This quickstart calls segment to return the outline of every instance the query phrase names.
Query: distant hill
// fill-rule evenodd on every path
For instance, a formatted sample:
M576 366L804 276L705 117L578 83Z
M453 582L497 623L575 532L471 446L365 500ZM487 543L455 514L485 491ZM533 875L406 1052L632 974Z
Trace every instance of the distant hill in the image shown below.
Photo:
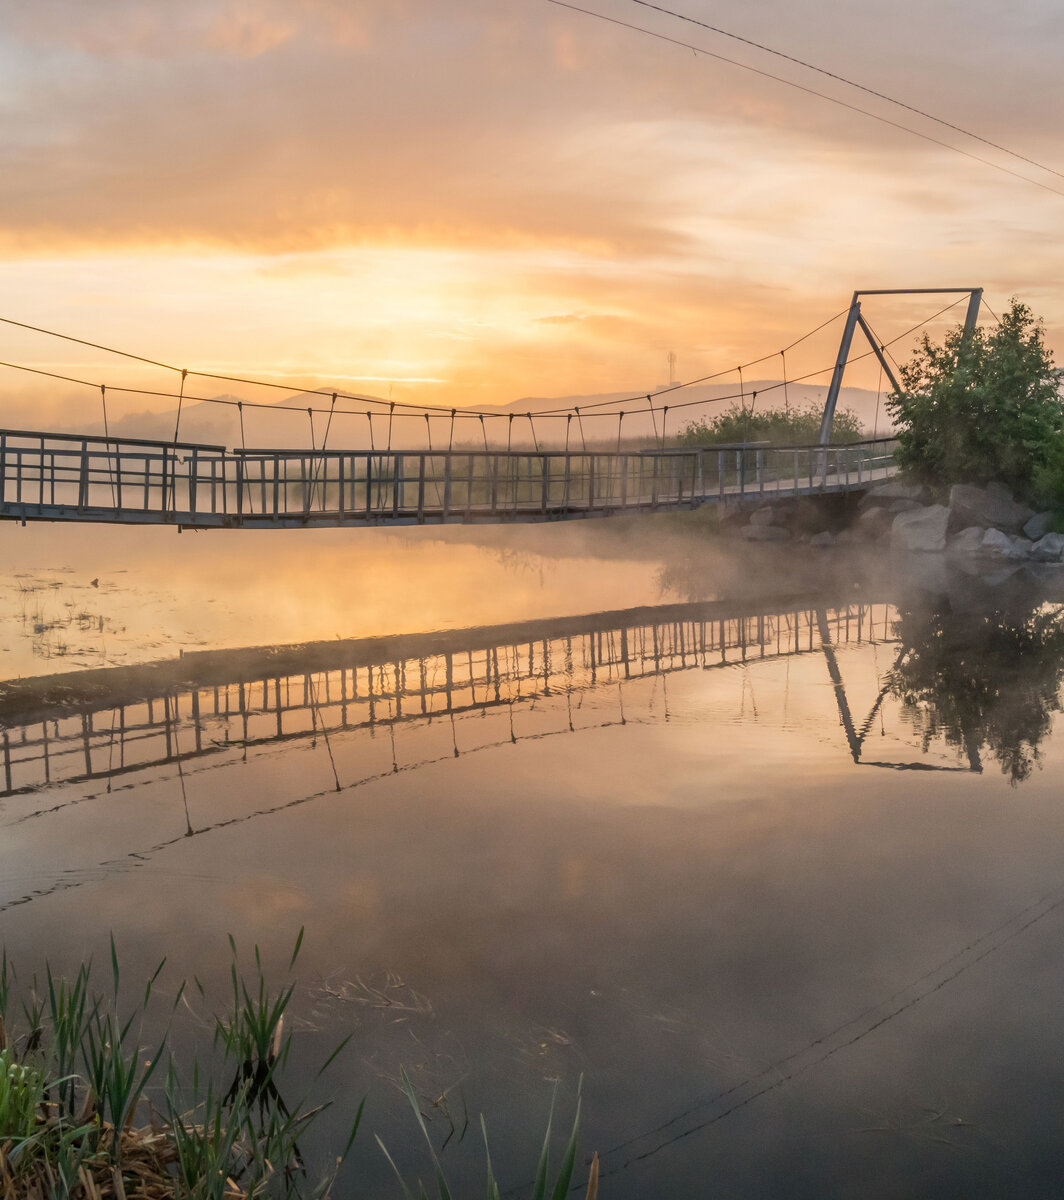
M581 408L580 418L539 416L534 423L536 445L555 447L564 445L567 425L570 446L577 449L583 442L599 447L617 444L618 431L617 407L631 392L525 398L499 408L482 423L476 416L458 411L453 429L446 413L431 417L431 444L438 449L448 445L483 449L485 432L492 447L505 446L508 434L512 447L532 448L533 432L526 413ZM709 419L733 404L734 383L695 385L655 399L656 413L652 420L648 407L630 403L619 429L624 442L661 437L663 404L669 403L664 430L670 438L701 418ZM328 409L327 397L303 392L262 408L243 406L243 444L250 448L312 448L312 427L306 408ZM235 447L241 446L240 412L232 404L199 402L182 407L179 440ZM370 424L363 415L337 414L329 425L327 412L314 412L313 446L320 449L328 427L328 447L335 449L370 449ZM162 412L130 413L109 422L111 436L173 439L177 414L176 408ZM868 431L890 432L890 421L883 399L870 390L843 387L839 406L853 410ZM391 424L391 447L422 450L429 445L425 417L396 411ZM745 385L746 404L780 407L785 403L785 392L779 380L754 380ZM822 385L788 384L786 398L792 407L823 406L827 388ZM389 444L388 410L377 408L372 419L373 445L379 449ZM84 427L85 432L103 434L102 420ZM339 401L337 407L356 408L359 401ZM236 397L221 395L218 401L235 401Z

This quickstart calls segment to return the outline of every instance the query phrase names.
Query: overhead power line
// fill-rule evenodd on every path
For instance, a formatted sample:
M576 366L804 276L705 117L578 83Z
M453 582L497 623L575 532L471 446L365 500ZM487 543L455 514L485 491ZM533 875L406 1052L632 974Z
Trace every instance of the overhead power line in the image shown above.
M735 67L782 84L898 130L1053 194L1064 197L1064 191L1049 184L1031 177L995 161L875 112L769 71L720 54L703 47L615 17L562 0L546 0L549 3L658 40ZM1053 169L1041 167L1049 172Z
M961 134L1020 161L1063 179L1064 173L927 111L865 85L859 82L777 49L688 15L645 0L629 0L634 4L705 29L792 63L853 88Z

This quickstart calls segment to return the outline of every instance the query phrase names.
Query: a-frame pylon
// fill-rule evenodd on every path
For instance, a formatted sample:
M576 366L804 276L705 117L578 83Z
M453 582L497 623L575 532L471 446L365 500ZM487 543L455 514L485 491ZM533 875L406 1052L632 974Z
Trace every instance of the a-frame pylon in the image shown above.
M854 292L843 333L826 400L817 445L830 445L835 410L855 330L860 327L868 341L892 387L898 393L902 388L861 312L861 296L904 295L968 294L970 298L964 325L966 332L975 328L983 292L982 288L932 288L927 289L895 289L863 290Z

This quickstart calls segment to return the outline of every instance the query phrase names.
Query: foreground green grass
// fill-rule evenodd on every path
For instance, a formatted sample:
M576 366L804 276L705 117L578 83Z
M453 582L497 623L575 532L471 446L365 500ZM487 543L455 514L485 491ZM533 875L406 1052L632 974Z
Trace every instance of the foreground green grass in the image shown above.
M329 1173L312 1179L300 1151L300 1141L328 1105L288 1107L279 1088L293 1045L284 1023L295 985L274 992L267 986L257 947L251 983L239 973L234 945L230 1001L225 1011L213 1017L213 1047L207 1063L179 1064L169 1046L173 1023L185 997L184 984L163 1011L166 1031L152 1048L142 1044L149 1011L157 1028L159 967L131 1001L122 990L118 958L112 941L109 989L94 988L91 964L83 965L72 979L58 978L47 968L44 981L31 980L24 993L5 955L0 963L0 1200L249 1200L253 1197L317 1200L332 1196L336 1175L354 1145L365 1102L355 1111L345 1145L337 1148ZM563 1200L572 1185L579 1123L579 1102L562 1160L553 1176L550 1169L550 1119L530 1197L534 1200ZM412 1085L403 1071L402 1084L427 1145L435 1196L451 1200L452 1192L430 1138ZM397 1188L407 1200L430 1196L420 1180L409 1181L396 1168ZM482 1119L485 1148L485 1195L492 1200L499 1196ZM346 1047L346 1038L317 1069L319 1078ZM586 1195L597 1195L597 1161L592 1166ZM289 964L290 973L303 942L301 931ZM376 1141L395 1168L383 1140Z

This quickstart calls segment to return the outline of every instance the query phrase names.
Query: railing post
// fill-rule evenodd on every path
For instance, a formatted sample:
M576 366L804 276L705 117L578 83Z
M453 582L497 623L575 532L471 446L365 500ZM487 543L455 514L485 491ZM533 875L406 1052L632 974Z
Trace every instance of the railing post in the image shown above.
M366 484L366 501L365 512L366 520L369 521L372 510L372 455L367 453L366 460L365 482Z
M447 452L445 456L444 478L443 518L446 522L449 514L451 496L452 474L451 452Z
M242 524L243 512L244 461L242 456L237 456L236 461L237 515L238 523Z
M188 496L189 512L191 517L195 519L197 500L198 464L198 452L195 448L192 450L190 472L188 482Z
M87 441L83 440L81 450L78 509L83 512L88 507L89 485L89 458ZM19 478L19 486L21 483L21 472Z
M587 503L589 512L593 510L595 499L595 459L592 454L588 459L588 484Z
M425 484L426 466L426 458L425 454L419 454L418 502L418 506L417 519L419 524L424 524L424 519Z
M337 458L338 468L338 499L337 506L338 518L342 524L345 516L345 505L344 488L345 484L344 475L344 455L340 454Z
M621 505L622 509L626 507L627 503L628 475L628 470L629 456L623 453L620 460L621 468Z
M548 508L549 492L549 459L547 455L541 455L541 513L546 514Z

